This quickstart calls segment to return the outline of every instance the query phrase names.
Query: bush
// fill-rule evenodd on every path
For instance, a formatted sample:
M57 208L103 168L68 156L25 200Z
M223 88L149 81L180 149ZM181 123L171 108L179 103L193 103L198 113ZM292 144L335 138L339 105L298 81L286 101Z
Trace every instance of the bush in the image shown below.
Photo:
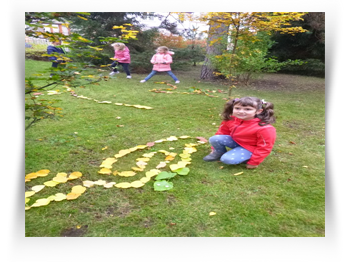
M304 62L302 65L296 66L291 65L283 67L279 72L281 73L290 74L303 75L319 77L325 77L325 63L318 59L308 59L304 60L300 60Z

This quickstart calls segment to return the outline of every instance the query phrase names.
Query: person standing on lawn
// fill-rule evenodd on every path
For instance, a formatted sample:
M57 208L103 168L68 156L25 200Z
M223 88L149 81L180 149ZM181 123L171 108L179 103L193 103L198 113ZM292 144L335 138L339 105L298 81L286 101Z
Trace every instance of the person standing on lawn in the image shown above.
M171 70L170 64L173 62L172 58L172 54L166 46L161 46L157 48L157 53L152 57L151 62L153 65L153 69L151 73L143 80L139 81L142 83L146 82L148 80L152 77L159 72L167 72L168 75L172 77L176 84L177 83L181 83Z
M123 68L127 76L126 78L130 79L131 77L130 71L129 69L129 65L131 61L130 56L130 52L127 46L123 43L115 43L110 45L115 49L115 54L114 59L117 59L111 65L111 66L113 69L113 71L108 75L112 75L120 73L119 72L117 66L117 65L121 65Z
M209 138L209 142L212 146L212 152L202 159L205 161L220 161L226 164L233 165L243 163L247 163L246 167L249 169L257 168L260 163L270 154L276 139L276 130L271 124L275 122L274 111L273 112L274 105L270 103L255 97L245 97L233 99L226 103L222 116L223 120L218 130L215 135ZM226 147L231 148L228 152Z
M49 58L52 62L52 68L57 68L60 63L64 62L64 61L57 59L59 58L53 55L56 54L65 54L65 52L63 48L59 47L61 45L61 41L57 40L56 40L52 42L52 45L49 45L47 48L47 54L51 56ZM54 76L53 75L53 73L51 73L50 77Z

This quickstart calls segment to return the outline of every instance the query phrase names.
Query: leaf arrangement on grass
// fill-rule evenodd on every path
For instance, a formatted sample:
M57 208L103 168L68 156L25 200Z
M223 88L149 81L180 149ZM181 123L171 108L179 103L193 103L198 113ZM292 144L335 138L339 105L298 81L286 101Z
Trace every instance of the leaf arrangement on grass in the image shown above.
M143 154L141 158L137 158L136 166L131 168L132 170L121 171L113 170L113 164L123 157L133 152L140 150L149 149L157 143L176 141L179 139L190 139L190 136L169 136L171 137L150 142L145 145L140 145L127 149L121 150L112 157L106 158L101 164L98 173L101 175L111 175L123 177L133 177L139 172L144 171L150 160L155 154L160 153L165 155L164 161L160 161L156 168L150 170L145 172L145 176L137 180L130 182L125 182L117 183L113 181L109 182L100 179L96 181L92 181L88 180L82 181L82 185L73 186L71 192L67 194L61 193L57 193L44 198L37 199L32 205L29 205L30 197L47 187L56 187L57 185L65 183L70 180L74 180L83 177L82 173L77 171L69 174L60 172L51 180L44 182L43 185L38 185L31 187L31 190L25 192L25 209L28 210L34 207L46 206L53 201L72 200L76 199L86 191L86 189L96 185L106 188L139 188L143 186L155 176L155 180L153 187L155 191L164 191L172 189L174 185L168 181L178 175L183 176L188 175L190 170L187 165L191 164L191 154L197 151L196 147L207 142L206 138L200 137L195 137L198 139L197 143L186 143L184 148L181 154L164 150L155 151ZM46 177L51 171L47 169L43 169L25 176L25 182L28 182L39 177ZM175 159L177 155L182 159L175 164L169 164L170 171L160 171Z
M173 91L177 89L178 88L174 85L170 84L166 82L154 82L157 84L165 84L168 86L173 87L171 88L167 88L153 89L149 90L150 92L159 93L165 93L170 94L174 93L179 94L199 94L205 95L211 97L219 97L209 94L210 93L215 93L216 91L207 90L203 90L199 88L194 87L190 87L188 91L189 92L183 92Z

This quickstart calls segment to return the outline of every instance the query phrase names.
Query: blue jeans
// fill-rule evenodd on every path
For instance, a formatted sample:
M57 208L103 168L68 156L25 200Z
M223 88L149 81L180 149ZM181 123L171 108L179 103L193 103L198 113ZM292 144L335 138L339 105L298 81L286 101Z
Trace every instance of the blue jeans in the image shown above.
M216 135L209 138L209 142L213 147L215 151L219 153L223 153L223 154L220 159L221 162L232 165L233 164L239 164L247 161L251 158L252 152L251 152L246 149L242 147L233 140L231 136L227 135ZM225 147L232 148L229 152Z
M148 81L146 80L148 80L156 74L157 74L158 71L152 70L152 71L144 80ZM170 76L172 77L174 81L178 81L177 77L174 75L175 74L171 72L173 71L163 71L165 72Z
M111 64L111 67L115 69L112 70L115 72L119 71L117 69L117 65L121 65L123 67L124 71L128 77L129 75L130 77L129 63L122 63L115 61Z

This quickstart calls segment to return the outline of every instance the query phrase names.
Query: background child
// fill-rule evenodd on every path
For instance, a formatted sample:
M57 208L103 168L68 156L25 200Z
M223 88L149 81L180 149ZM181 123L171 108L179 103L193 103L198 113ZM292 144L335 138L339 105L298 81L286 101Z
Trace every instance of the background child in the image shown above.
M51 55L53 55L48 58L52 61L52 68L57 68L59 64L63 62L62 60L57 60L59 59L55 56L53 56L55 53L60 54L65 54L64 49L58 46L61 45L61 42L56 40L57 41L52 42L52 45L49 45L47 48L47 54ZM53 75L52 73L51 76Z
M166 72L174 79L175 83L180 83L176 76L172 73L170 65L173 61L171 56L174 52L170 52L168 48L165 46L158 47L157 52L157 54L152 57L151 62L154 66L152 71L145 79L140 81L142 83L146 82L148 80L152 77L158 72Z
M270 153L273 147L276 137L276 129L270 124L275 122L273 107L272 103L266 102L255 97L244 97L234 99L226 103L224 110L222 114L223 120L215 136L211 137L209 140L213 150L210 154L203 158L204 161L222 161L223 163L233 165L247 162L247 168L256 168ZM226 147L233 149L227 152Z
M129 79L131 78L131 76L129 68L130 60L131 62L130 56L130 52L127 46L124 45L126 44L120 43L115 43L110 45L113 46L113 47L115 51L115 54L114 58L118 60L116 61L114 61L111 65L111 66L113 69L113 71L108 75L113 75L119 73L119 72L116 66L120 64L123 68L126 74Z

